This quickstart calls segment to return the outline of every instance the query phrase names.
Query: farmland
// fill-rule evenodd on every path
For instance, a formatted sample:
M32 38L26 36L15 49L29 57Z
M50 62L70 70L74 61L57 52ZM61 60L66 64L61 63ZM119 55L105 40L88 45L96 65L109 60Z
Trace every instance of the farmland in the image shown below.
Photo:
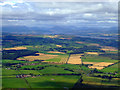
M79 87L83 88L87 87L94 88L104 87L103 88L116 88L120 85L117 83L120 79L118 70L119 58L118 60L117 46L116 41L109 39L110 40L105 39L101 40L101 39L86 38L73 36L55 35L3 35L3 46L2 53L3 51L2 62L2 85L3 89L6 88L56 88L67 89Z
M67 63L72 64L82 64L81 58L81 54L73 54L72 56L71 54Z
M3 48L3 50L17 50L28 49L25 47L15 47L11 48Z
M27 60L31 61L38 60L44 60L51 59L59 55L53 55L45 54L41 54L43 55L35 56L26 56L22 58L17 58L17 60Z
M39 87L44 88L60 88L60 87L64 89L66 87L67 88L71 88L75 85L73 84L76 83L79 77L80 76L69 76L65 75L67 76L45 76L33 78L30 77L26 79L28 80L26 81L30 82L31 87L34 88L41 88Z

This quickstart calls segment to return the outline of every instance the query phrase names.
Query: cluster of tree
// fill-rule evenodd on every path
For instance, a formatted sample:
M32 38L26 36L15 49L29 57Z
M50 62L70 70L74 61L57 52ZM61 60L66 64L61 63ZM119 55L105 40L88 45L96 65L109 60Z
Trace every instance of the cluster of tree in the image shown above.
M104 75L98 75L93 77L99 77L109 79L111 80L113 77L112 76Z
M92 70L90 70L90 74L95 73L104 73L99 70L97 70L96 68Z
M45 75L49 75L47 76L52 75L56 75L60 76L61 74L61 76L66 75L70 75L81 76L81 74L74 74L76 73L66 74L58 73L56 74L42 74Z
M68 71L75 72L73 70L67 68L63 69Z
M42 66L34 67L30 67L20 68L18 69L25 70L41 70L45 68L45 67L49 67L53 65L48 65L46 66Z
M2 41L3 47L11 47L23 45L48 45L52 44L65 45L66 47L71 46L78 46L81 44L77 44L76 41L79 41L91 43L96 43L101 45L108 46L118 47L118 42L114 40L110 39L99 39L91 38L75 37L71 37L73 38L68 40L68 39L51 38L36 37L28 36L30 37L26 36L17 36L7 35L2 38L4 40Z
M79 37L75 37L70 40L77 41L81 41L85 42L83 41L91 43L95 43L106 46L118 47L118 41L117 41L113 39L101 39L91 38Z
M99 49L99 47L95 46L83 46L82 48L78 48L70 47L63 48L61 47L57 48L53 48L56 49L58 51L67 53L67 51L73 51L69 54L77 54L85 52L89 52L87 51L92 52L104 52L104 51ZM52 50L52 49L51 48L51 50Z
M39 67L41 68L23 68L23 70L41 70L45 68L43 67Z
M104 54L99 54L99 56L108 57L112 59L119 60L118 54L106 53Z
M14 60L19 57L31 55L38 55L34 53L38 53L38 51L26 50L3 50L2 53L2 59L9 59Z
M2 66L11 67L12 65L16 65L18 63L2 63Z
M2 43L3 47L12 47L16 46L29 45L49 45L50 43L54 44L52 43L57 44L63 44L64 43L62 40L62 43L60 39L57 39L47 38L37 37L33 37L21 36L17 36L7 35L9 36L4 36L3 39Z

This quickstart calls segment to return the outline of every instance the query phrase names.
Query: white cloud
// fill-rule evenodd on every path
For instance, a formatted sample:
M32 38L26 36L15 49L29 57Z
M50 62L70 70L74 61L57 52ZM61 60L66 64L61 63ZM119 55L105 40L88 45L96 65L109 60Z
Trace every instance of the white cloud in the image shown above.
M117 23L117 21L112 21L108 20L110 21L96 21L99 23Z
M5 3L0 3L1 6L7 5L11 5L11 6L15 4L16 3L10 2L3 2Z
M94 15L90 13L89 13L85 13L84 16L86 17L90 17Z
M109 23L117 23L117 21L106 21Z
M10 5L13 6L17 3L23 3L23 0L11 0L13 1L9 0L7 0L5 1L0 3L0 6Z
M7 20L10 22L18 21L20 20Z
M87 26L91 25L92 26L101 24L101 28L103 23L108 26L109 23L111 27L111 23L112 23L116 24L117 18L117 4L112 2L113 3L107 3L109 2L103 3L104 2L99 2L93 3L95 2L89 3L84 3L86 2L80 3L82 2L78 3L73 2L71 3L58 3L54 2L48 3L50 2L45 3L41 2L42 3L30 3L24 2L26 3L20 2L15 2L8 3L8 4L4 2L5 3L0 5L3 7L3 20L7 20L3 23L6 25L14 25L14 23L18 25L35 26L42 26L43 24L52 25L68 25L73 25L77 27L79 25L83 25L83 24Z

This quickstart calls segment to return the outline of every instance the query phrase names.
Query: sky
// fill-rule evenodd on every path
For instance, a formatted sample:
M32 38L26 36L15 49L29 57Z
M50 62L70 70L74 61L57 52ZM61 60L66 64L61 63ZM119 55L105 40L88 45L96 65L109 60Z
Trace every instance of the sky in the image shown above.
M100 27L104 28L117 27L118 23L118 2L25 2L22 0L13 0L9 1L5 0L6 1L1 0L0 3L0 7L2 7L2 10L1 8L0 12L2 16L2 26L18 26L37 27L43 27L41 28L49 27L47 28L56 26L63 27L68 26L66 27L73 26L78 28L81 27ZM111 1L113 0L109 0Z

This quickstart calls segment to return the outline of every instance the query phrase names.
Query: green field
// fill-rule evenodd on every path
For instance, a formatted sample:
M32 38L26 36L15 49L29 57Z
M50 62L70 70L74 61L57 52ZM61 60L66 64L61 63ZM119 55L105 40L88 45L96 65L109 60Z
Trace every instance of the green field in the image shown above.
M114 63L119 61L117 60L115 60L108 57L104 57L96 55L86 55L82 57L82 61L85 62L109 62Z
M61 60L61 58L55 58L46 60L44 61L55 62L60 62Z
M25 80L22 78L15 78L15 75L22 74L28 74L32 73L34 75L40 75L41 73L44 74L56 74L60 73L63 74L67 73L68 74L73 73L69 71L66 71L62 68L49 67L47 68L39 71L33 70L20 70L19 72L15 70L11 70L3 69L3 79L2 77L3 84L2 86L6 88L30 88L29 85L27 85ZM34 77L29 77L25 78L29 83L32 88L58 88L71 87L73 86L80 76L66 76L68 75L64 76L66 75L62 76L54 76L50 75L52 76L42 76L36 77L32 78ZM46 85L48 86L45 86Z
M54 62L62 62L66 63L67 60L69 55L67 54L63 55L65 54L61 55L60 55L52 59L45 60L45 61ZM56 53L55 55L57 55Z
M21 73L16 70L12 70L4 69L3 67L2 71L2 75L5 76L9 76L7 77L12 76L14 76L18 74L19 74Z
M1 65L0 67L2 67L2 80L3 84L2 83L3 88L63 88L67 90L68 88L72 88L74 87L76 83L82 86L79 87L86 87L84 88L91 87L109 87L120 86L119 84L118 86L119 75L118 68L119 70L118 64L112 65L100 70L96 69L93 69L87 68L91 65L85 64L67 64L67 60L69 60L69 56L73 54L83 54L83 56L78 57L81 58L83 63L84 62L102 62L117 63L118 61L117 55L117 51L105 51L101 50L102 46L106 46L114 48L118 48L116 45L117 41L110 39L102 39L88 38L72 36L59 35L59 37L55 38L51 38L47 36L42 35L36 36L32 36L22 35L24 36L5 35L3 38L3 48L22 46L26 47L28 49L22 50L3 50L3 55L2 66ZM30 61L30 58L28 58L28 61L21 60L17 60L17 58L23 58L26 56L33 56L34 61ZM96 55L88 54L85 52L98 52L99 54L100 55ZM44 53L39 55L44 58L34 58L34 56L39 56L35 53ZM82 79L81 83L77 82ZM60 45L60 48L59 46L57 47L56 45ZM58 53L54 53L54 51L56 52L60 52ZM48 56L43 54L49 54ZM72 60L75 60L74 56ZM50 53L49 51L53 51L53 52ZM51 56L53 58L48 58ZM96 44L96 46L94 45L91 44ZM80 43L75 43L78 42Z
M4 77L6 78L2 78L2 88L29 88L24 79L20 78L10 77Z
M73 72L65 70L63 68L55 67L51 67L53 66L49 67L44 68L46 69L39 70L40 73L45 74L69 74L73 73Z
M31 73L32 74L36 75L40 75L42 73L40 73L36 70L20 70L20 73L24 74L28 74L27 75Z
M44 76L32 78L30 77L25 79L28 81L32 88L62 88L67 87L68 88L72 88L79 78L81 76L71 76L65 75L67 76Z
M115 64L109 67L107 67L101 70L101 71L106 72L110 72L115 73L113 72L118 72L118 71L120 68L119 69L119 64L117 64L119 63Z
M57 66L62 67L72 69L80 69L80 65L68 64L62 64Z
M26 65L21 67L20 69L28 68L32 69L33 68L37 69L39 67L50 66L52 64L41 64L39 65Z
M6 59L2 60L2 63L29 63L27 61L23 61L13 60L9 60Z
M83 83L85 84L96 85L100 85L113 86L119 86L118 80L114 79L113 79L109 81L109 79L104 79L97 77L93 77L83 76L83 81L84 79Z

